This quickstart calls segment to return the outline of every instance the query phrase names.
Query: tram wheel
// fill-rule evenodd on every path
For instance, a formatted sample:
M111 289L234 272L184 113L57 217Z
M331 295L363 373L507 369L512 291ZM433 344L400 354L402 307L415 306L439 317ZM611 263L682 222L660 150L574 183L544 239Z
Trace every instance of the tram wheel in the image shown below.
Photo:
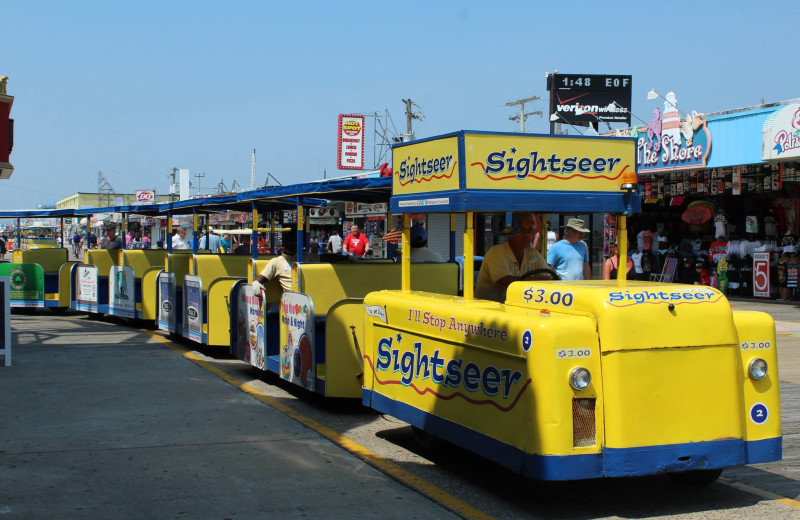
M721 469L716 469L712 470L697 470L682 472L668 473L669 478L673 484L690 487L701 487L710 485L719 478L723 470Z
M50 311L53 313L60 314L65 312L68 308L69 307L49 307Z
M527 484L524 488L524 495L530 502L534 503L543 504L552 503L563 498L565 489L565 484L561 481L550 481L534 479L528 479Z
M415 426L411 426L412 437L417 444L424 449L429 450L434 449L438 444L441 440L439 438Z

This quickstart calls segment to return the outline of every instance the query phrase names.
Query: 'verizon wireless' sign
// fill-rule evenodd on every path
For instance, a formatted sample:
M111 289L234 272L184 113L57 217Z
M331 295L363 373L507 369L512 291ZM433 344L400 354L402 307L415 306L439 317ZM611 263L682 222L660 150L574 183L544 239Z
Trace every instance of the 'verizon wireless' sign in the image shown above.
M558 115L559 120L574 125L593 125L599 122L610 122L630 124L632 77L627 75L563 74L557 73L547 76L547 88L550 94L550 114Z

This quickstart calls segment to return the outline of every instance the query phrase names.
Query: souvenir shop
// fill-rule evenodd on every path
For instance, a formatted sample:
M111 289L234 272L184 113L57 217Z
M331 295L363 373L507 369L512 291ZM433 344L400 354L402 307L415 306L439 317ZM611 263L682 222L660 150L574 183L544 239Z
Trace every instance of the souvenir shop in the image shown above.
M655 110L649 125L626 131L637 139L637 155L640 192L643 198L643 213L628 219L629 242L637 278L714 286L731 296L789 300L798 298L798 257L796 247L800 199L800 103L780 103L705 115L692 111L688 113L678 110L677 103L664 102L664 111ZM606 216L604 235L608 243L614 241L615 221Z

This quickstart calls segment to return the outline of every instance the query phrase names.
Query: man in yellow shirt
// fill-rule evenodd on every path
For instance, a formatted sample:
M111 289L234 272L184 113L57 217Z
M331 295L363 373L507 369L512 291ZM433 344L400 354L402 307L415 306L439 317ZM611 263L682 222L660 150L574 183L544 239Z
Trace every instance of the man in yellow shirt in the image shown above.
M514 212L520 219L521 228L517 234L509 236L507 242L493 246L486 252L480 269L475 292L476 298L487 299L501 302L505 300L507 286L513 282L522 280L521 276L529 271L539 269L549 269L547 262L542 256L532 245L532 240L536 232L536 221L530 212Z

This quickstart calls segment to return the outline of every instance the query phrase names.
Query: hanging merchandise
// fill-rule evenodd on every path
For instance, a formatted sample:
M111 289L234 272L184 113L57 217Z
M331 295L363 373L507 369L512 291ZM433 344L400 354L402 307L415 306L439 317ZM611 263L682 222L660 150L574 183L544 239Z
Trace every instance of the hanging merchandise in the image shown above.
M697 273L695 267L695 260L694 256L688 253L684 253L681 258L681 261L679 265L679 275L678 279L680 283L687 284L694 284L697 280Z
M716 286L718 290L724 294L727 294L729 281L727 277L728 264L724 256L717 264L716 270L717 274Z
M752 192L751 193L756 191L756 179L750 168L748 166L747 188L748 192Z
M730 295L738 296L740 292L740 262L738 258L733 255L728 261L727 271L728 287Z
M711 173L709 183L709 193L714 196L718 194L717 171L715 168Z
M771 187L772 191L776 191L780 189L780 168L778 164L773 164L771 172Z
M787 264L789 257L788 253L784 249L778 261L776 270L777 274L779 290L779 296L780 300L788 300L787 271Z
M796 251L790 253L789 258L786 264L787 280L788 295L790 299L795 299L797 296L798 287L800 286L800 260L798 260L798 255Z
M716 215L714 219L715 227L715 239L727 236L727 218L724 210L720 210Z
M681 216L682 221L691 225L699 225L710 221L714 213L714 211L710 205L699 205L691 206L685 210Z
M758 216L746 216L745 223L745 232L749 234L757 234L759 230L758 223Z
M763 218L765 236L769 237L774 238L778 236L778 231L777 220L772 209L770 209L768 214Z
M741 167L735 167L732 172L732 176L731 187L732 195L741 195Z
M617 220L616 215L610 214L605 214L604 219L604 230L603 235L604 239L603 252L604 257L608 257L610 253L610 244L616 243L617 237L616 230Z
M746 297L753 297L753 290L752 286L753 282L753 257L748 254L742 257L739 264L740 282L740 295Z
M721 169L722 174L721 178L723 181L723 183L725 194L731 194L732 190L732 175L733 169L729 167Z

